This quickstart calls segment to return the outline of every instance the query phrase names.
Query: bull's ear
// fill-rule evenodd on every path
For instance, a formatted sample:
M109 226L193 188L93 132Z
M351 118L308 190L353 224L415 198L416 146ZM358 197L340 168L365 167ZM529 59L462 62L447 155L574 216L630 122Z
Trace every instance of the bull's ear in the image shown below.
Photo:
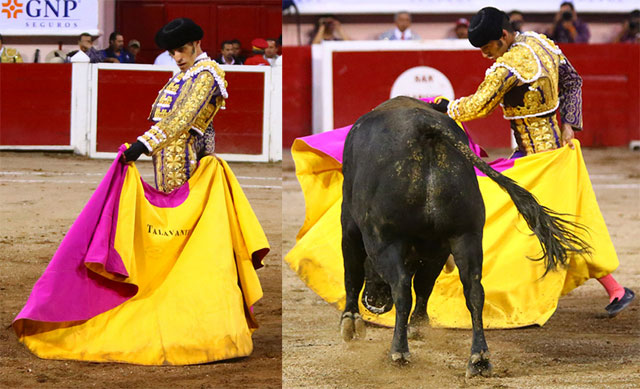
M443 96L439 96L434 99L434 103L440 103L442 101L446 101L447 103L447 105L450 101L447 97Z

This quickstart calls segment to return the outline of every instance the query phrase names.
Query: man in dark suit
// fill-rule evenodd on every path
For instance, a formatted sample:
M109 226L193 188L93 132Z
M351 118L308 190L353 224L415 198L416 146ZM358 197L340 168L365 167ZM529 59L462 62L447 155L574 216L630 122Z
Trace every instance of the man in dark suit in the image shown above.
M234 54L233 41L227 40L222 42L221 47L221 55L215 59L217 63L224 65L241 65L242 63L235 58L234 59Z

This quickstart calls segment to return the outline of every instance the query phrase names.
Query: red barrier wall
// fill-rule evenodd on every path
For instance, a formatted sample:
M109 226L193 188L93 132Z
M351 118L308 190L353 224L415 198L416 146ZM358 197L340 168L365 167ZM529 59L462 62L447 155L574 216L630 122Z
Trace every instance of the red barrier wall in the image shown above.
M485 70L493 63L483 58L478 51L408 51L404 52L333 52L334 124L336 128L348 125L356 121L358 117L389 98L392 85L399 75L408 69L417 66L429 66L442 72L452 84L456 97L468 95L474 92L483 79ZM468 123L468 127L476 142L486 147L508 147L510 142L509 123L503 119L498 109L485 120Z
M147 119L151 108L159 91L171 76L170 72L99 69L98 87L97 152L115 152L123 142L132 142L152 125ZM264 73L226 72L229 97L226 102L227 109L219 111L213 122L216 133L216 152L221 153L248 154L262 154L264 90Z
M70 145L71 119L71 64L1 64L0 69L0 145L14 146L19 145ZM160 90L173 74L169 71L155 71L98 69L96 152L115 152L122 143L133 141L152 125L148 118L151 106ZM226 101L227 109L219 111L213 122L216 133L216 151L220 153L262 155L264 124L263 116L265 95L264 82L264 73L238 72L227 71L226 75L229 97Z
M264 90L264 73L226 72L226 78L228 82L228 89L229 97L226 101L226 109L218 111L213 122L216 133L216 152L221 153L248 154L261 154L263 145L263 132Z
M290 147L295 138L304 136L310 134L312 123L312 89L311 46L299 46L297 47L287 47L283 48L283 121L283 147Z
M137 137L150 127L148 117L152 103L155 101L159 91L172 75L170 71L145 71L98 69L98 90L96 152L117 152L118 147L125 142L131 143L135 142Z
M163 51L157 47L154 40L156 32L165 24L178 17L187 17L192 19L204 29L202 44L203 49L213 58L220 54L220 45L222 41L232 39L240 40L246 57L251 53L250 41L257 37L266 38L276 38L281 35L282 12L280 0L122 0L118 0L116 6L116 29L123 34L126 43L131 39L138 39L141 43L141 49L137 59L137 63L153 63L155 57ZM110 34L111 30L105 33ZM139 22L144 19L144 23Z
M598 45L578 44L574 45L561 45L562 50L583 78L583 111L584 131L578 134L578 138L587 145L600 146L615 146L626 145L632 140L640 140L640 45L635 44L620 44Z
M585 146L618 146L627 145L629 141L640 138L640 46L627 44L589 45L561 45L562 49L583 78L583 101L584 131L577 135ZM436 68L447 76L451 82L457 98L473 93L484 77L485 70L492 62L482 58L478 51L471 51L339 52L333 53L334 71L334 126L339 127L354 122L358 117L389 97L393 81L406 69L422 65ZM290 148L292 137L310 134L310 125L305 128L306 124L311 122L311 111L288 108L292 106L311 106L311 94L302 87L300 77L305 77L305 70L297 69L298 78L293 81L285 71L283 104L285 115L283 129L284 146ZM509 123L502 118L501 108L487 118L469 122L468 127L477 142L488 147L509 147ZM285 62L302 66L310 62L310 49L292 50L286 47L287 56ZM311 71L309 70L306 85L311 85Z
M0 145L70 145L71 80L71 64L0 64Z

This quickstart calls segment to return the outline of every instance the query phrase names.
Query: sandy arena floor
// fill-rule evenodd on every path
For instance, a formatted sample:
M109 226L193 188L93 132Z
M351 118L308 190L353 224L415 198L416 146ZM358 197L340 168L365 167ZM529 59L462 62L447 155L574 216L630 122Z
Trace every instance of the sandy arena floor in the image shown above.
M230 361L182 367L163 366L149 367L124 364L45 360L37 358L20 343L10 325L13 319L24 305L35 281L40 277L63 237L95 189L111 162L107 160L92 160L63 153L22 153L0 152L0 207L2 218L0 229L0 366L0 387L30 388L43 387L70 388L164 388L187 387L191 388L246 387L281 388L281 259L282 253L281 164L264 164L232 163L231 167L237 176L263 227L271 245L271 251L264 261L266 266L258 272L265 295L253 309L261 326L254 334L254 351L251 356ZM138 166L147 182L152 182L151 162L140 162Z
M471 332L465 330L427 329L422 339L410 341L413 361L409 367L393 367L387 358L393 330L368 326L367 340L346 344L341 340L338 328L340 313L308 289L285 263L283 274L283 387L362 388L463 388L468 387L493 388L640 388L640 302L636 302L613 320L605 316L604 306L608 303L607 296L597 281L591 280L561 299L557 311L545 326L510 330L493 330L485 332L492 358L494 377L466 379L464 375L471 342ZM621 266L613 275L623 284L640 293L640 153L621 148L585 149L584 155L600 206L619 256ZM283 167L283 237L283 248L285 255L295 243L295 237L304 217L304 200L296 179L290 153L285 152ZM489 150L492 159L506 154L507 150Z

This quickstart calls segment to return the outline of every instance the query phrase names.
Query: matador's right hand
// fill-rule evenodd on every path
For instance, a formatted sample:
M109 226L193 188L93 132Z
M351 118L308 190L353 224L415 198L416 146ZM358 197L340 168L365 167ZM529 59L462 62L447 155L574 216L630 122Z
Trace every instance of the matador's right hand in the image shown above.
M139 158L141 154L148 151L147 147L140 141L137 141L131 145L128 149L123 152L123 156L124 162L134 162Z

